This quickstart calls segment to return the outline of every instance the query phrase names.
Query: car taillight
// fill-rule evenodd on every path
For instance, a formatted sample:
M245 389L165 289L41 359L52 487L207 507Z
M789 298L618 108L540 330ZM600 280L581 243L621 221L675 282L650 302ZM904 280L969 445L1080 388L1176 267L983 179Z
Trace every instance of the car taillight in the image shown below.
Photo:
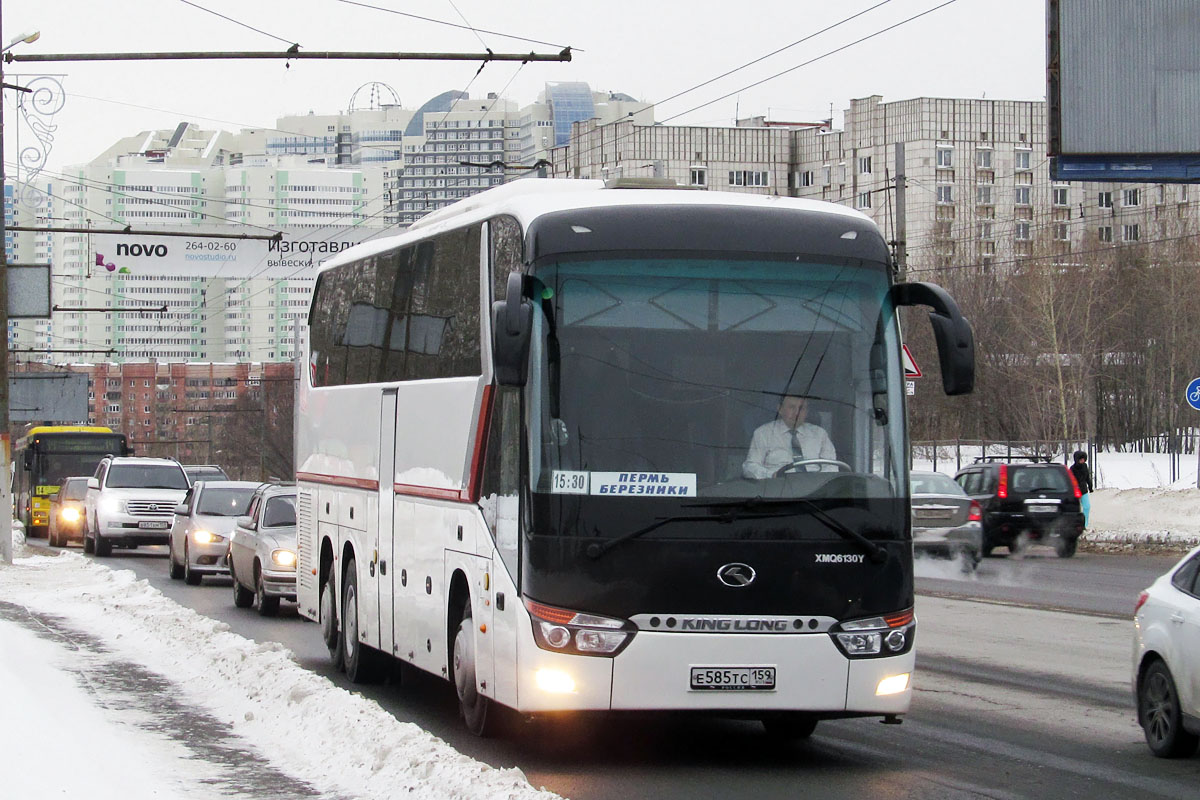
M976 501L971 501L968 516L968 521L982 521L982 509L980 504Z
M1149 596L1147 591L1142 591L1139 595L1135 605L1134 611L1134 615L1136 616L1141 607L1145 604Z
M1076 499L1081 499L1082 495L1082 492L1076 479L1074 474L1065 466L1063 467L1070 479L1074 494Z
M1001 499L1007 499L1008 495L1008 470L1007 465L1001 464L999 468L999 482L997 496Z

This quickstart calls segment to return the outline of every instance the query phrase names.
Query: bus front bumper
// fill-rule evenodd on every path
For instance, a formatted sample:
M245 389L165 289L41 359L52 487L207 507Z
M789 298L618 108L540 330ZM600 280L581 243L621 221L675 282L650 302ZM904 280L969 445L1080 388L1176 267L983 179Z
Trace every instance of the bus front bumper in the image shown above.
M851 659L843 655L827 633L720 636L709 634L639 632L623 651L614 658L567 655L543 650L531 643L522 649L518 677L519 710L526 713L563 711L705 711L714 713L749 714L789 711L811 712L825 718L906 714L910 706L915 655L911 650L899 656ZM693 668L737 669L774 667L774 689L693 689Z

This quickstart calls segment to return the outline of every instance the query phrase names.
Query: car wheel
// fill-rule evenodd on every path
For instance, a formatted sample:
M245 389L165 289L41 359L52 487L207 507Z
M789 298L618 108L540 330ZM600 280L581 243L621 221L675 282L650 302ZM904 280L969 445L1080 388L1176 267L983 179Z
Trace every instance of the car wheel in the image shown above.
M233 569L233 563L230 557L230 573L233 583L234 605L239 608L248 608L253 604L254 598L254 593L244 587Z
M797 740L809 738L814 732L818 723L818 719L812 715L800 712L793 712L763 717L761 721L768 736L775 739L788 740Z
M280 598L276 596L268 596L265 592L265 586L260 566L256 564L255 571L255 592L254 596L255 604L260 615L266 617L272 617L278 614L280 603Z
M201 584L202 578L202 573L196 571L192 568L189 547L185 540L183 571L184 569L184 580L187 585L196 586Z
M981 557L973 551L963 550L958 555L958 559L962 573L967 575L974 574L977 570L978 566L981 561Z
M83 543L83 548L85 553L94 553L94 539L92 538L90 525L87 523L85 517Z
M1058 537L1055 543L1055 550L1057 555L1061 558L1070 558L1076 553L1078 540L1074 537Z
M168 571L170 579L177 580L182 578L184 571L182 566L175 560L174 551L173 540L168 540L169 549L168 558Z
M63 546L57 531L54 526L48 527L48 543L50 546L57 547Z
M1187 732L1182 726L1182 714L1174 681L1164 661L1155 661L1146 671L1138 686L1138 717L1142 725L1148 746L1154 755L1161 758L1179 758L1189 756L1196 752L1200 737Z
M343 659L343 639L340 633L338 619L336 595L332 575L326 582L321 594L320 603L320 619L322 630L322 636L326 644L333 665L339 669L344 668Z
M112 543L104 539L97 530L95 535L94 544L94 551L96 556L101 557L107 557L111 555L112 551Z

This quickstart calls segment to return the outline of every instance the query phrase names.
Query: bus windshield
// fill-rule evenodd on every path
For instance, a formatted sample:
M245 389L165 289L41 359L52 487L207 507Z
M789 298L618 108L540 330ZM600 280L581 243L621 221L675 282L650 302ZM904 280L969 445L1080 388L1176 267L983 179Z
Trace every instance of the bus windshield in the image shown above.
M908 493L904 446L903 387L898 334L889 295L890 275L884 263L833 264L777 258L611 257L549 258L535 266L537 303L527 403L532 491L536 495L580 495L579 503L669 497L679 507L721 500L820 501L824 508L875 497L891 508ZM651 536L671 536L668 524ZM881 525L895 534L904 525Z

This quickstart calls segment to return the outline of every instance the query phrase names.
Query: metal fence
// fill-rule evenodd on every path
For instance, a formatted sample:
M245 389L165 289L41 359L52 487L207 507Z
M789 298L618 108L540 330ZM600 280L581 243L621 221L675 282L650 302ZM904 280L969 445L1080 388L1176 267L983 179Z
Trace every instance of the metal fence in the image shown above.
M915 441L911 443L910 466L917 462L932 463L932 469L945 471L951 464L955 470L971 464L978 458L986 456L1001 456L1012 458L1034 456L1047 457L1068 465L1072 462L1072 454L1077 450L1085 451L1094 474L1099 466L1098 461L1103 459L1105 450L1097 447L1094 441L1053 441L1047 440L1001 441L957 439L953 440ZM1120 448L1109 448L1108 451L1147 453L1169 454L1170 481L1174 482L1182 476L1181 465L1183 456L1197 454L1197 432L1190 430L1177 436L1148 437Z

